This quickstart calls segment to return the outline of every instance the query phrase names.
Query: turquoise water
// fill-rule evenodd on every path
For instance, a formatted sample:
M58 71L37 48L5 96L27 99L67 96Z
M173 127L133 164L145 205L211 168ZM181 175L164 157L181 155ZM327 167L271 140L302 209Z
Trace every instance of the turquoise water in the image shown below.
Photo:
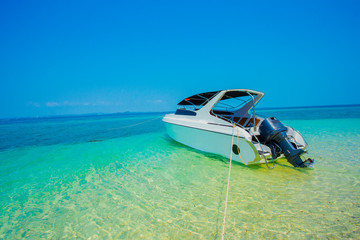
M221 235L229 161L224 158L192 149L175 142L167 136L159 114L91 116L33 119L3 120L0 124L0 239L220 239ZM300 238L319 239L360 239L360 107L356 107L267 110L258 112L269 116L273 115L301 131L308 143L310 153L316 160L314 169L295 169L284 159L278 160L274 170L268 170L265 165L247 167L240 164L233 164L232 169L225 239L254 239L265 238L296 239ZM149 122L128 128L121 127L145 121Z

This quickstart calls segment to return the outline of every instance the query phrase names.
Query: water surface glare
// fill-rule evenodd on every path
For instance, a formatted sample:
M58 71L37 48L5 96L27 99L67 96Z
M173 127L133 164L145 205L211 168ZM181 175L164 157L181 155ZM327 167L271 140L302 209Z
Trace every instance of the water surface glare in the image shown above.
M0 124L1 135L0 140L0 239L192 239L221 239L225 195L229 161L219 156L198 151L175 142L168 137L160 119L130 128L124 129L120 127L153 119L160 116L155 113L135 116L115 116L53 119L49 120L8 122ZM305 111L313 117L299 117L298 110L287 109L273 113L283 116L284 122L298 129L308 141L310 154L317 160L314 169L295 169L284 159L278 160L274 170L268 170L265 165L249 166L234 164L232 169L225 239L360 239L360 120L358 107L321 109L320 113L314 108ZM342 116L345 110L347 118L335 118L334 110ZM264 114L273 115L266 110Z

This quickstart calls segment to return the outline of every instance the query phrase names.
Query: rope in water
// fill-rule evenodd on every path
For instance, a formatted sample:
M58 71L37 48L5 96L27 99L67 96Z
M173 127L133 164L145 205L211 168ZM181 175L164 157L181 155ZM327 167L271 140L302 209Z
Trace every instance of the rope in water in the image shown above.
M222 236L222 240L224 240L225 232L226 220L228 201L228 197L230 188L230 184L231 170L233 154L234 136L235 132L234 129L236 128L237 132L237 145L235 146L239 146L239 132L235 125L235 124L233 125L232 140L231 147L229 168L228 179L227 187L225 204L224 215L223 223ZM246 164L244 161L241 156L240 151L238 151L238 154L241 160L244 164Z
M159 116L161 117L158 117L148 120L138 123L134 124L121 127L117 128L106 129L109 130L115 130L127 128L136 126L149 122L156 120L163 117L164 116Z
M240 129L236 128L237 132L237 145L239 148L239 130ZM244 165L247 165L242 158L240 152L240 147L239 150L239 156Z
M230 185L230 181L231 171L232 161L233 149L232 151L234 139L234 135L235 123L233 126L232 139L230 156L230 160L228 176L227 188L226 195L225 205L224 214L223 222L222 235L222 240L224 240L225 230L226 217L228 201L228 197Z

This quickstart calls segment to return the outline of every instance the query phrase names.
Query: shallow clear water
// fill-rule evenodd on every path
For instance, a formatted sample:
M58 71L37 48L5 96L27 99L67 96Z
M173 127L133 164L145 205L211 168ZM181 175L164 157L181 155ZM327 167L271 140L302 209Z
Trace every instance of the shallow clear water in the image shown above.
M172 140L167 136L159 114L96 116L1 121L0 126L0 239L90 239L221 239L221 234L229 161L225 158L191 149ZM360 238L360 107L355 107L319 109L294 109L262 111L264 115L274 115L301 131L308 143L310 153L316 160L314 169L295 169L284 159L278 160L274 170L268 170L265 165L251 167L234 163L232 170L225 238L230 239L288 238L293 239L303 238L336 239ZM147 121L146 124L125 128L121 127Z

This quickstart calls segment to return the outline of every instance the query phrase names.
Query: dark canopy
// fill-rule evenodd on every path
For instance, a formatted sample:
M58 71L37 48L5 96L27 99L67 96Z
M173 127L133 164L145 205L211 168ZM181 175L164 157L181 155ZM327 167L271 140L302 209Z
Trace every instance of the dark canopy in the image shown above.
M177 104L180 105L201 105L207 101L208 101L209 98L211 98L219 92L221 91L215 91L213 92L209 92L197 94L190 97L186 98Z
M224 100L234 98L240 97L249 96L249 94L257 96L255 95L258 95L252 92L242 91L229 91L227 92L226 92L224 96L223 96L221 100Z
M197 94L187 98L186 98L177 104L179 105L195 105L197 106L202 105L215 95L221 91L215 91L213 92L209 92ZM245 91L229 91L225 93L221 100L223 100L240 97L246 96L250 96L249 95L249 93ZM255 93L251 93L250 91L250 94L255 95L257 95Z

